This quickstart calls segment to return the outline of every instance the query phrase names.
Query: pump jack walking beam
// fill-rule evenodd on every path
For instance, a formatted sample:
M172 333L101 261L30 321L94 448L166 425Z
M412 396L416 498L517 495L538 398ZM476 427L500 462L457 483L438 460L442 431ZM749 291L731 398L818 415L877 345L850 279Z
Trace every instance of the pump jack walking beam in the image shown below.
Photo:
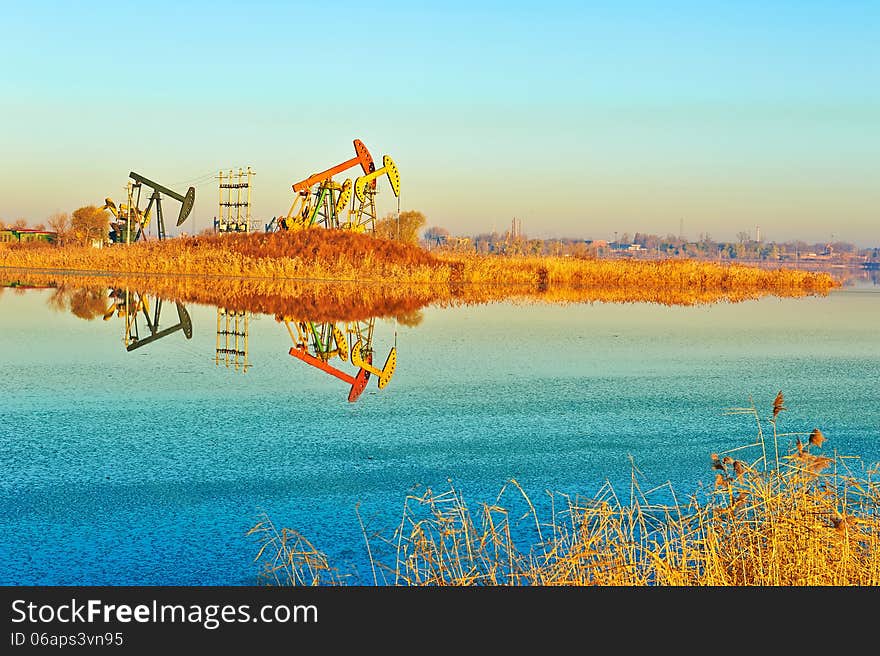
M383 157L383 167L366 174L356 179L354 188L357 199L363 203L365 200L365 192L367 184L371 184L375 189L376 179L386 173L395 196L399 197L400 193L400 176L397 166L388 154Z
M377 386L381 389L387 386L393 375L396 365L397 356L396 351L396 347L392 347L386 360L385 364L381 370L372 365L372 360L371 356L366 359L362 357L361 341L359 339L351 349L351 360L353 365L374 374L378 377Z
M146 308L143 309L151 335L147 337L133 341L127 345L126 350L130 352L175 332L182 330L187 339L191 339L192 335L192 325L190 317L186 309L181 303L177 302L176 305L179 323L163 330L158 330L158 321L161 305L161 301L157 301L155 317L152 322Z
M364 368L360 368L354 377L330 365L326 362L312 355L305 350L295 347L291 347L288 354L308 364L313 366L349 384L351 387L348 397L348 402L353 402L357 400L366 387L369 379L369 374Z
M356 154L353 158L319 173L314 174L304 180L298 182L293 185L293 190L298 193L306 191L315 184L330 178L335 175L355 166L360 165L365 175L372 173L375 167L372 157L365 145L358 139L354 139L353 142Z

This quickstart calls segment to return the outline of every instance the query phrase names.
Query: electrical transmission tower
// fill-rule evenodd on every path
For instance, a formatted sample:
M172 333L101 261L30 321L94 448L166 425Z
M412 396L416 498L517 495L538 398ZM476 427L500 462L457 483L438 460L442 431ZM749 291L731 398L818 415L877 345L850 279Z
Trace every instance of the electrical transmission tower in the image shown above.
M252 231L251 208L251 202L252 178L255 174L248 165L246 170L239 168L237 173L230 169L226 175L223 171L219 171L219 203L218 216L214 221L215 231L220 233L233 232L242 232L246 233Z

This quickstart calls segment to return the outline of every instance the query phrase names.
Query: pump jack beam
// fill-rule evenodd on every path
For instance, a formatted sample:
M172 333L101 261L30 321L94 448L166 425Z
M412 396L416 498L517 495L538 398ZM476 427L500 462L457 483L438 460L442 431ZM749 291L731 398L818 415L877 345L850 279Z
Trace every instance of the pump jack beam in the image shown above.
M358 138L353 141L356 154L355 157L322 172L314 174L306 179L292 185L294 192L304 192L317 182L321 182L332 177L332 176L355 166L360 165L365 175L372 173L376 169L371 155L364 144Z
M370 373L361 367L354 377L330 365L326 362L312 355L305 350L294 347L291 347L289 351L290 355L327 373L351 385L351 387L348 397L348 402L353 402L357 400L367 386Z
M182 329L187 340L192 338L192 325L190 317L184 306L176 302L177 311L179 320L178 324L157 332L154 330L158 325L158 311L155 323L150 321L148 314L147 316L147 324L152 334L150 336L134 341L125 348L128 352L155 341ZM146 315L146 309L144 311Z

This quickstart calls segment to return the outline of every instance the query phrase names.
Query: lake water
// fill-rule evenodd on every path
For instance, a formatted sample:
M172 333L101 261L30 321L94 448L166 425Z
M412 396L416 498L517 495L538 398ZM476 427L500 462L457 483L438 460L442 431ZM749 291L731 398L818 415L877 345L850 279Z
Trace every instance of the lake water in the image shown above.
M627 497L634 463L646 488L668 482L683 497L713 482L709 455L755 441L754 420L724 412L754 400L762 417L768 416L777 391L786 394L779 431L808 432L818 426L829 440L823 450L859 456L867 467L880 460L880 287L869 279L826 296L689 307L631 304L548 305L503 303L422 311L416 326L376 319L371 340L377 369L396 344L397 364L389 384L381 390L374 374L357 402L347 401L350 385L289 354L294 342L285 325L270 316L250 315L247 324L248 368L234 366L234 353L218 353L217 308L187 304L192 338L179 329L127 351L124 317L88 320L51 307L52 290L6 290L0 297L0 533L0 583L7 585L233 585L257 583L256 542L244 535L264 510L277 524L300 530L355 582L371 583L363 537L355 510L357 504L368 531L390 536L399 520L406 494L428 487L442 492L453 482L472 506L494 500L504 482L514 477L544 512L548 491L593 495L607 480ZM175 303L164 303L159 330L181 324ZM356 368L336 357L328 363L352 376ZM795 438L784 437L781 451Z

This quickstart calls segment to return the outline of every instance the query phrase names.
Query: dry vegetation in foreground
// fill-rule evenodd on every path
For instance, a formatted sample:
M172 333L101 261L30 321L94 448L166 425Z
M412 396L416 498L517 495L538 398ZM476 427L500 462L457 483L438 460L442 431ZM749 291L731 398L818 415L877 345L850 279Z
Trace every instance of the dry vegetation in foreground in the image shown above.
M311 230L307 231L194 237L105 248L36 246L22 245L0 248L0 267L27 269L29 278L43 271L46 275L104 273L114 286L134 288L186 302L199 302L277 314L298 315L297 303L317 317L326 312L317 305L336 305L355 315L388 316L403 306L408 310L428 304L481 303L513 299L559 302L652 302L675 306L751 299L765 295L796 296L826 293L840 283L825 273L720 264L690 260L631 261L566 258L445 254L437 257L413 245L343 231ZM366 299L352 299L349 291L331 292L327 301L308 298L294 281L356 282L370 284Z
M421 586L510 585L699 586L880 586L880 487L875 479L878 467L866 471L857 458L821 454L825 437L818 428L808 433L777 433L777 419L784 406L780 391L769 419L762 419L755 407L731 409L728 413L750 415L758 425L755 442L725 453L711 454L711 466L716 476L714 487L702 500L693 495L685 504L661 505L649 501L654 490L642 491L634 473L629 502L623 503L609 484L591 499L551 494L555 509L549 522L542 522L530 499L515 480L508 481L495 501L471 510L458 489L407 497L401 522L392 536L368 536L361 523L375 585ZM347 577L331 566L328 557L296 530L279 528L265 513L247 535L257 540L261 579L268 585L346 585ZM509 508L522 504L534 541L529 549L521 549L514 537L520 515ZM795 439L787 455L779 456L779 441ZM383 547L392 555L388 564L376 557ZM742 459L745 453L756 454L753 460Z

